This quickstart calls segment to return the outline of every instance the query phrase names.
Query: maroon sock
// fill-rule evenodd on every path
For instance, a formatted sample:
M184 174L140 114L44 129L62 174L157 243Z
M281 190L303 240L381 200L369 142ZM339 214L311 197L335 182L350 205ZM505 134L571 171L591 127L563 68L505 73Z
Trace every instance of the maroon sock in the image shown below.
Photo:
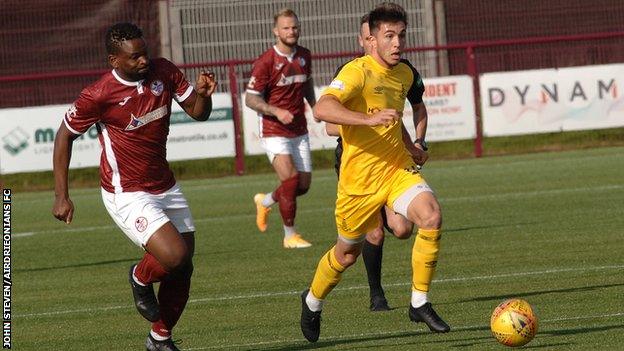
M299 175L298 174L281 182L281 184L274 193L274 198L279 204L279 209L285 226L293 226L296 212L296 198L299 179Z
M155 257L148 252L146 252L143 258L137 265L134 272L134 276L143 284L150 284L154 282L160 281L167 276L169 272L165 270Z
M177 323L184 310L189 297L192 268L190 273L187 271L179 272L161 281L158 293L158 297L160 312L160 319L152 324L152 331L163 337L170 337L172 329Z

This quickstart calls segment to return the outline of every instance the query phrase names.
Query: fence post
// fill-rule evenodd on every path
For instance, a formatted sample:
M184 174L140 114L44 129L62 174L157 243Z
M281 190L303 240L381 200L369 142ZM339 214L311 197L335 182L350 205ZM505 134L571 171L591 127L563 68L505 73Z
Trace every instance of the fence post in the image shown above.
M244 153L241 119L241 115L239 106L238 89L235 67L234 62L228 62L228 70L230 86L230 91L232 102L232 116L234 124L235 144L235 169L237 175L243 175L245 167L244 162Z
M474 142L474 149L475 157L482 157L482 139L481 116L480 91L479 84L479 77L477 68L476 63L474 51L474 44L470 43L466 48L467 64L467 68L468 74L472 77L473 83L473 95L475 106L475 110L476 136Z

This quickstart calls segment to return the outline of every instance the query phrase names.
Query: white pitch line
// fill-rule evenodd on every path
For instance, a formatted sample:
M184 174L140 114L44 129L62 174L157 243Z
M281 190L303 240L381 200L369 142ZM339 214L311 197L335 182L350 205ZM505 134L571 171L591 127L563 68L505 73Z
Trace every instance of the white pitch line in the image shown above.
M504 193L479 195L471 196L454 197L444 198L439 198L441 203L454 202L460 202L467 201L471 202L483 200L513 198L517 197L530 196L555 195L557 194L592 191L607 191L623 189L624 185L607 185L592 187L555 189L535 191ZM40 234L45 234L62 233L90 231L104 229L116 229L116 225L108 225L104 226L80 227L73 228L69 228L41 231L34 231L12 234L12 238L28 237ZM238 214L234 215L202 218L195 221L197 223L217 221L237 220L247 218L254 218L256 214ZM323 208L317 208L298 211L300 213L311 213L329 211L333 211L334 207L327 207Z
M602 266L571 268L566 268L525 272L505 273L502 274L452 278L434 279L433 283L444 283L464 281L483 280L514 277L520 276L541 275L570 272L582 272L598 270L624 269L624 265L614 265L612 266ZM190 304L219 301L247 299L266 298L290 295L298 295L301 291L282 291L280 292L271 292L251 294L222 296L191 299L187 302ZM17 314L12 317L19 318L58 315L77 313L91 313L103 311L134 308L134 305L119 305L113 306L67 310L21 314ZM338 287L333 291L343 291L369 289L368 285L359 285L361 286L342 287ZM388 287L393 286L406 286L411 285L408 283L392 283L383 285Z
M396 330L384 332L351 334L347 334L336 336L323 337L321 341L334 341L346 339L361 338L367 338L391 335L401 336L407 333L412 333L416 334L422 332L429 333L429 331L421 328L419 329L412 329ZM229 349L234 348L251 347L258 346L275 345L291 343L299 343L303 345L310 345L301 338L300 339L280 340L262 341L253 343L241 344L228 344L213 346L193 348L183 349L189 351L227 348ZM584 316L566 317L553 319L539 320L540 325L556 322L575 320L600 319L624 316L624 312L620 312L618 313L606 314L600 315ZM477 329L489 328L489 325L482 325L461 326L457 327L453 326L452 332Z

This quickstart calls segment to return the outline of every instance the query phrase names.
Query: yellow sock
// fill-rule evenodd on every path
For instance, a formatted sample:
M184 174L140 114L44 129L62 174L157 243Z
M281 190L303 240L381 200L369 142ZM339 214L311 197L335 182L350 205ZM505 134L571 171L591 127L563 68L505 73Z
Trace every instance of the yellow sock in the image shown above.
M335 247L332 247L320 260L312 282L310 290L313 296L318 299L323 300L339 282L342 274L345 269L342 265L340 265L336 259L335 252L334 253Z
M412 251L412 268L413 272L412 285L412 289L424 292L428 292L431 281L432 281L437 263L438 254L440 243L440 229L419 229Z

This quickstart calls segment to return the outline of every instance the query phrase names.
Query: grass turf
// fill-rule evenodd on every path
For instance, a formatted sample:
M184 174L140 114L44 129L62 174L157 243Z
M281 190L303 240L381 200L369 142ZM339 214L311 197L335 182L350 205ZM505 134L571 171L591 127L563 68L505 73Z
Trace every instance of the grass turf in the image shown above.
M411 240L401 241L387 237L384 254L383 280L392 312L372 313L368 311L368 289L361 259L345 273L339 286L330 294L323 315L321 338L317 344L307 344L299 331L300 292L309 285L319 258L336 241L333 214L336 180L331 170L315 171L311 191L299 200L297 225L304 236L315 244L307 250L286 250L281 248L281 225L277 209L272 213L268 232L262 235L255 229L252 195L258 191L270 191L278 183L272 174L185 181L181 182L196 221L197 233L194 277L189 304L173 336L184 341L178 347L188 350L236 349L241 350L361 350L368 349L399 350L428 349L503 350L489 333L489 315L496 305L508 297L521 297L531 302L539 318L538 336L526 347L548 350L621 350L624 343L624 309L622 302L624 283L624 260L622 238L624 147L429 162L423 172L443 204L444 226L441 254L430 300L453 329L449 334L438 335L408 321ZM97 188L71 191L76 208L74 222L68 227L51 217L52 192L13 193L13 347L20 350L140 350L150 326L134 310L126 277L128 267L140 257L141 251L129 242L105 212Z

